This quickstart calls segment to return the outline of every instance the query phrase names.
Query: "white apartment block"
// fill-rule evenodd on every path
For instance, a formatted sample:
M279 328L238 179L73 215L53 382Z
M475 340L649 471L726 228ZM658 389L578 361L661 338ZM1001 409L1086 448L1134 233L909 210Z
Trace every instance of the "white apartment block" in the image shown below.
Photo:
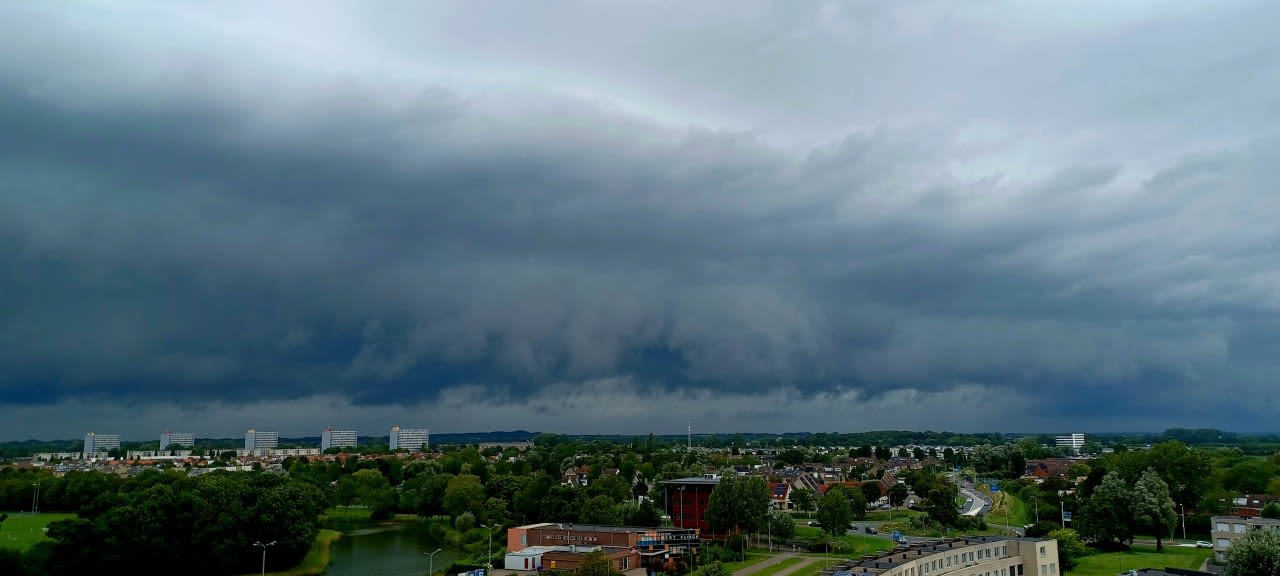
M428 450L430 435L429 429L423 428L402 428L398 425L392 427L390 431L390 450L404 449L413 452Z
M245 436L245 450L255 451L262 450L269 450L277 448L279 438L277 432L271 432L257 431L254 429L248 429Z
M1082 433L1073 433L1056 437L1056 446L1070 448L1074 454L1079 454L1085 442L1085 435Z
M161 433L159 446L158 450L162 451L167 450L170 445L181 446L187 448L193 448L195 443L195 438L193 433L187 432L175 432L165 431Z
M90 432L85 435L84 446L82 452L84 459L95 458L101 453L120 448L120 436L117 434L98 434Z
M326 428L322 433L321 444L321 452L330 448L336 448L353 447L357 446L357 430L334 430L330 428Z

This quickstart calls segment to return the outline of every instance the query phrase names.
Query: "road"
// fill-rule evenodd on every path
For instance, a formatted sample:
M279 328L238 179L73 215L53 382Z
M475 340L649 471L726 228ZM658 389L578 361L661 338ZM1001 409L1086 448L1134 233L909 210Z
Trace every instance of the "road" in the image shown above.
M959 483L958 485L961 495L965 497L966 501L965 507L960 513L965 516L982 516L988 511L991 503L987 497L967 483Z

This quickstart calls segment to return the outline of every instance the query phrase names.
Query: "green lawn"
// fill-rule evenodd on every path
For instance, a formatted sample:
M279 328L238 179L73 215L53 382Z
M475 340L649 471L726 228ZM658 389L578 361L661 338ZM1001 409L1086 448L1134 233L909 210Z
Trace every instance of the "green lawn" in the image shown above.
M773 576L773 575L786 570L804 561L805 559L793 557L782 561L776 564L760 570L754 573L756 576Z
M1070 576L1114 576L1120 572L1132 569L1151 568L1161 569L1171 567L1198 570L1205 560L1212 556L1212 550L1186 547L1166 547L1162 553L1156 553L1154 546L1133 546L1130 551L1093 554L1079 559L1077 568L1070 572Z
M0 526L0 547L15 549L24 551L39 541L47 539L43 529L50 523L54 521L74 518L75 514L65 513L42 513L36 514L11 512L6 520Z
M747 551L746 561L741 561L724 563L724 567L730 572L735 572L741 569L761 562L777 555L779 553L771 553L760 551Z
M372 510L365 507L334 507L326 510L320 520L339 523L350 522L369 522Z
M888 539L859 534L843 534L837 536L831 552L833 556L852 557L876 551L889 550L893 547L892 541ZM823 533L820 528L804 526L796 526L796 537L802 539L809 539L815 537L820 537Z

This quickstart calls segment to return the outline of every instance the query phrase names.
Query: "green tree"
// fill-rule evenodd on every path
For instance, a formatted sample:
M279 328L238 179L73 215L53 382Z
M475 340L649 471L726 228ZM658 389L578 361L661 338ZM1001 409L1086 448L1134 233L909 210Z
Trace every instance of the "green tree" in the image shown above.
M1280 502L1273 501L1269 503L1261 510L1260 515L1264 518L1276 519L1280 518ZM0 517L0 521L2 521L3 517Z
M1075 569L1079 559L1088 553L1088 549L1075 530L1068 528L1055 530L1048 533L1047 537L1057 541L1061 567L1063 572Z
M804 488L791 489L791 501L795 509L804 512L810 512L816 509L816 501L815 494L812 490Z
M575 572L577 576L614 576L621 573L613 569L612 564L603 551L597 550L584 555L578 567Z
M896 507L902 506L906 501L909 494L909 489L904 484L895 483L889 490L889 495L890 505Z
M956 501L958 494L958 489L951 481L939 480L927 491L925 510L929 517L943 526L956 526L959 517L959 513Z
M844 533L852 520L848 499L844 490L839 485L829 489L819 501L818 506L817 518L823 530L833 536Z
M1151 532L1155 534L1157 553L1163 550L1162 541L1165 536L1171 533L1176 521L1176 510L1167 485L1154 469L1148 469L1134 485L1131 508L1136 528L1144 532Z
M470 512L477 517L483 514L483 506L485 499L484 487L479 478L473 475L460 475L450 479L444 493L443 502L443 507L446 513L455 517L465 512Z
M773 538L779 540L788 540L794 537L795 533L795 523L791 516L785 512L776 510L770 512L768 516L766 533Z
M856 520L860 520L866 517L867 513L867 502L862 489L848 490L846 494L850 505L851 517Z
M1082 538L1090 542L1131 542L1133 533L1133 522L1130 491L1118 472L1108 472L1102 477L1101 482L1086 501L1080 511L1077 530Z
M1280 530L1249 530L1245 536L1235 540L1226 552L1227 574L1231 576L1280 576Z
M731 533L754 532L763 526L764 516L768 510L770 499L766 483L763 478L756 476L740 478L735 475L723 476L709 498L705 516L711 527L712 532L723 534Z
M867 481L860 485L859 490L863 495L863 499L865 503L873 503L878 501L881 497L881 484L877 481Z

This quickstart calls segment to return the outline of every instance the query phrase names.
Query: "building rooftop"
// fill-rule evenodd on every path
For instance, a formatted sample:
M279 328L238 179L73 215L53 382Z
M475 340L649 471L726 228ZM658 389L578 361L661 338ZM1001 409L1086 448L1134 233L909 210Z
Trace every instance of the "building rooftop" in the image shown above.
M720 481L720 477L707 477L692 477L662 481L661 484L677 484L692 485L696 484L705 485L718 485Z
M692 532L694 528L652 527L628 526L615 526L568 523L538 523L517 527L517 529L551 529L596 532L619 533L672 532Z
M846 565L839 572L848 572L852 576L857 576L866 574L875 575L892 569L902 564L930 556L974 545L1010 541L1025 541L1032 542L1044 540L1040 538L1001 536L964 536L964 537L917 542L891 551L865 556Z

